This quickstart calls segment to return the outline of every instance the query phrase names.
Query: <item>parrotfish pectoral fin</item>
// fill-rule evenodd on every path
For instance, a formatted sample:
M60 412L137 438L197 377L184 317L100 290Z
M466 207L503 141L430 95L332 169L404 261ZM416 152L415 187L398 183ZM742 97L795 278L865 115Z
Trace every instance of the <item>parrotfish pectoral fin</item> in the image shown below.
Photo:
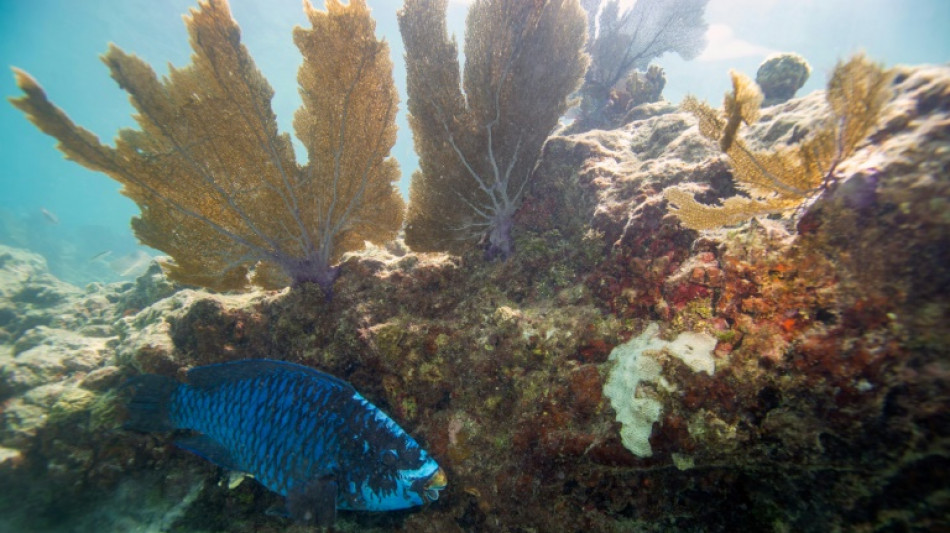
M332 478L321 478L310 482L303 486L292 489L287 498L287 508L292 518L300 523L325 527L333 525L336 515L336 504L338 489L336 481Z
M292 518L284 503L279 503L271 506L265 510L265 514L268 516L284 518Z
M233 458L230 451L224 446L207 436L202 435L175 440L175 444L179 447L202 457L215 464L228 470L237 471L242 471L244 470Z
M232 490L239 486L244 480L244 479L249 478L253 479L253 476L247 473L233 470L228 471L228 477L226 481L227 486L229 490Z

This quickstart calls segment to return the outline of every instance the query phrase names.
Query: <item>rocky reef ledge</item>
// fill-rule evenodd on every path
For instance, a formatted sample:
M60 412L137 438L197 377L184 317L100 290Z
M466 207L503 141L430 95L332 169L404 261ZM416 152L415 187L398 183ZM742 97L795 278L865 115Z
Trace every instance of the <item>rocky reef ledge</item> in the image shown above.
M935 531L950 528L950 159L950 67L897 68L891 100L870 140L838 167L837 180L790 217L754 219L732 227L702 232L686 229L668 211L663 188L690 183L699 200L711 203L736 194L728 163L698 132L693 118L664 103L643 105L637 120L619 129L550 138L516 223L514 257L487 264L480 256L415 255L398 244L347 256L330 302L317 287L226 296L172 286L156 266L135 283L77 288L50 277L40 256L0 246L0 529L23 531L290 531L298 527L265 512L275 499L252 480L229 483L226 473L172 446L170 436L123 432L116 388L138 371L178 375L194 364L267 356L307 364L348 380L425 444L448 471L449 486L439 501L420 511L374 514L344 513L335 526L341 531ZM765 109L746 137L763 148L797 141L827 111L820 92Z

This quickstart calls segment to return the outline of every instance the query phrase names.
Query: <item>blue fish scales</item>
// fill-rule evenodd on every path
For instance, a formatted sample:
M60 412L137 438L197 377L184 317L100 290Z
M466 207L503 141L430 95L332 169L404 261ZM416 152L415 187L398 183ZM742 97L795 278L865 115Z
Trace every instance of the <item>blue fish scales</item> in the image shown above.
M183 384L162 376L146 375L136 378L128 385L134 392L129 405L129 428L145 431L192 429L200 435L175 442L179 446L228 469L249 473L267 488L287 498L288 510L298 521L331 524L337 509L380 511L407 508L437 499L446 482L444 473L426 451L394 421L342 380L303 366L268 360L251 360L192 368Z

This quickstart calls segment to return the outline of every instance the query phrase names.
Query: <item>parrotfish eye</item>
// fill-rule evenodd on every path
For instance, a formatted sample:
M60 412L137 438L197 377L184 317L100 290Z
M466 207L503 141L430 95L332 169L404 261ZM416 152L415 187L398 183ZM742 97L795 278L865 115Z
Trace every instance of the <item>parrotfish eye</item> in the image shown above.
M390 467L395 466L398 458L396 452L392 450L385 450L382 455L381 460L383 464Z

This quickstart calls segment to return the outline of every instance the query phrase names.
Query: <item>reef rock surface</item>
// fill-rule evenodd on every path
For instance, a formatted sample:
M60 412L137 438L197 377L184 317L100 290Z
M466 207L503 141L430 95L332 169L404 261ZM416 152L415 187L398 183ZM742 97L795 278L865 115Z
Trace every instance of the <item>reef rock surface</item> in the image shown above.
M440 500L421 510L378 514L343 513L336 528L366 531L881 531L950 529L950 143L950 67L900 68L884 116L866 145L840 166L834 183L787 218L762 218L704 233L683 228L667 211L662 189L689 182L704 202L736 195L727 161L699 135L692 117L667 106L619 129L550 138L517 221L515 255L505 262L485 262L477 252L461 257L410 253L398 244L347 256L330 302L315 286L240 295L220 295L169 286L156 268L134 284L73 289L44 274L40 258L0 248L0 393L4 402L0 432L3 521L32 530L118 530L138 521L177 531L282 531L297 527L264 512L277 500L250 479L230 488L221 471L171 445L171 436L123 432L114 390L122 379L140 371L178 375L192 365L254 357L271 357L307 364L344 378L418 437L448 471L449 485ZM827 113L821 93L769 107L746 135L763 147L797 141Z

